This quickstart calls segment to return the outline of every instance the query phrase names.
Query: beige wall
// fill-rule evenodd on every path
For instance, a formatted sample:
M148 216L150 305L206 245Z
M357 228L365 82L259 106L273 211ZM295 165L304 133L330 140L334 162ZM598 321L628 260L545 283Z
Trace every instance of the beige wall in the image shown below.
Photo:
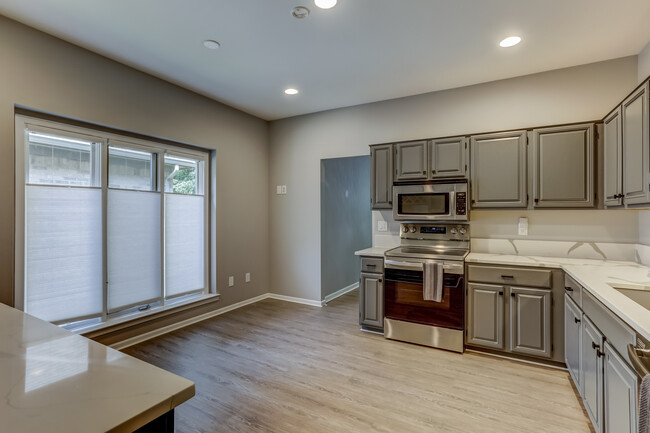
M269 240L268 212L270 199L266 189L268 182L268 126L266 122L44 34L0 16L0 51L2 58L0 74L0 204L0 291L0 301L11 305L13 292L14 174L14 104L123 129L184 142L210 149L217 149L216 194L217 287L222 296L220 307L267 292ZM235 287L227 287L227 275L235 275ZM252 283L243 282L245 272L252 272Z
M650 40L644 48L638 55L638 83L640 83L644 80L650 76Z
M320 299L320 281L319 160L325 158L368 154L368 145L374 143L556 124L600 119L637 85L637 57L631 57L466 87L308 115L271 122L270 129L271 151L270 170L271 216L271 288L273 292L312 299ZM592 210L594 224L580 230L580 238L587 236L605 240L618 240L618 234L625 240L637 239L639 226L628 224L631 214L617 213L600 214ZM547 227L563 220L564 213L539 211L535 215L535 227ZM499 225L499 216L510 218L510 213L493 211L487 213L481 230L489 232L490 220ZM574 236L572 229L558 231L554 238L572 240ZM287 184L288 195L274 195L276 184ZM610 225L623 227L620 232L610 234ZM582 217L571 216L573 226Z

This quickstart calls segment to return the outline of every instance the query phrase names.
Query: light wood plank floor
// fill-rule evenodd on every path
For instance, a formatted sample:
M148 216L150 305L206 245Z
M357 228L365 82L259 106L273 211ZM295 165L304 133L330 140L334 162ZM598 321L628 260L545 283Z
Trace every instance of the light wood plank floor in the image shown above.
M471 353L459 354L386 340L382 336L360 332L357 322L357 292L350 292L322 309L274 300L266 300L123 350L129 354L192 380L196 383L197 395L176 409L176 432L472 432L591 432L591 428L566 372Z

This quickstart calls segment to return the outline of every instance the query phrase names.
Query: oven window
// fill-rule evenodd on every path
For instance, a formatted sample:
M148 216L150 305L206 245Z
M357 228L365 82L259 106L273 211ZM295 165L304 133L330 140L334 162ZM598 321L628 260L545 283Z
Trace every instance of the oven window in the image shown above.
M398 213L402 215L449 215L449 193L424 193L420 194L398 194Z

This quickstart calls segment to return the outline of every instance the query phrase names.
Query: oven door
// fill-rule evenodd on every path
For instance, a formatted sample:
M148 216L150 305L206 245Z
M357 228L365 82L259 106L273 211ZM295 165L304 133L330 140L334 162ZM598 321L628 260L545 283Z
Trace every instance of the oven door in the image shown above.
M453 263L446 262L443 266L443 294L441 302L430 301L423 298L423 273L422 262L413 262L386 260L384 284L385 296L385 318L425 325L435 326L464 331L464 279L462 263Z

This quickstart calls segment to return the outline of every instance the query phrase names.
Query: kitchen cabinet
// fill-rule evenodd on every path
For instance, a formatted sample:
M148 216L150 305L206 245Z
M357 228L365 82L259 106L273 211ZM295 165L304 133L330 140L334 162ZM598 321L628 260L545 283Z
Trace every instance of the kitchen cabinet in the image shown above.
M470 137L471 203L473 208L525 208L527 204L527 135L526 131L512 131L504 133L478 135Z
M623 179L624 201L626 205L650 204L650 159L648 96L650 92L648 82L647 82L621 103L623 163Z
M572 299L570 295L566 294L564 303L565 311L565 363L577 389L582 395L581 363L582 353L582 329L581 325L582 319L582 313L580 309Z
M583 399L585 408L597 433L603 432L603 355L603 336L593 324L586 315L582 315L582 359L581 370L582 374L581 381L583 385Z
M465 137L452 137L444 139L435 139L430 141L428 147L428 160L429 178L434 179L444 177L465 177L467 174L467 164L466 159L467 145L467 141Z
M416 141L412 142L395 143L395 168L395 181L426 180L428 176L427 163L427 154L428 150L427 141Z
M383 144L370 146L371 164L371 208L376 210L383 209L392 209L392 203L393 166L393 144Z
M363 329L374 331L383 332L384 323L384 294L383 271L383 258L361 256L361 268L359 288L359 322Z
M500 350L504 350L504 304L503 300L506 287L493 285L468 283L467 301L468 321L467 343Z
M579 124L574 125L536 129L532 131L533 143L533 208L550 207L554 208L569 207L594 207L594 124Z
M621 108L619 107L603 119L604 137L604 205L608 207L613 206L621 206L623 203L623 158L621 116Z
M631 369L608 341L604 342L604 410L605 432L637 432L636 406L637 404L637 377L635 372Z
M509 347L511 352L547 358L551 358L551 290L517 287L510 287L510 338Z

